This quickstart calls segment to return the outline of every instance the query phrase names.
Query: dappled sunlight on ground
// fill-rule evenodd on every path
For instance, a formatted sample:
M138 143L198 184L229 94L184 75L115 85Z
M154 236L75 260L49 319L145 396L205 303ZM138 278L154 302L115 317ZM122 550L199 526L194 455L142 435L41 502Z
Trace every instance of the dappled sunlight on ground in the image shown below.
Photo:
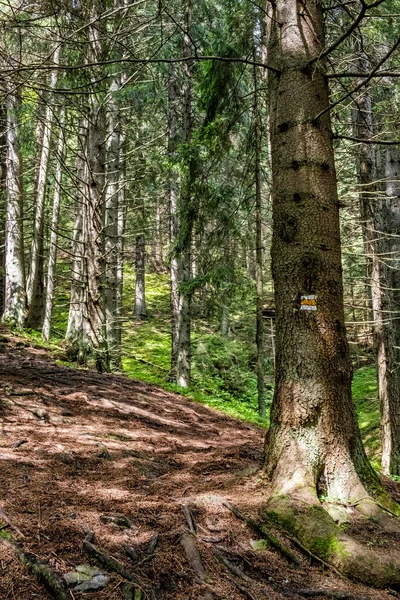
M249 542L258 536L226 508L224 501L229 500L254 519L269 493L259 469L262 461L264 430L229 418L177 395L117 375L101 375L91 371L71 370L54 364L44 352L27 348L16 348L12 338L0 351L0 409L2 433L0 440L0 507L7 518L6 527L24 547L63 573L88 560L81 551L86 529L94 531L96 544L118 560L147 586L153 586L157 599L199 599L211 592L214 599L271 598L298 597L294 589L307 585L349 590L377 600L389 597L383 592L374 592L342 580L299 555L301 567L292 567L279 554L269 549L254 551ZM0 598L26 600L50 597L7 549L0 544ZM196 542L208 577L203 583L197 578L180 542L188 523L181 508L189 505L198 527ZM101 600L121 600L122 577L112 574L108 586L93 596ZM242 584L218 559L223 554L253 581L246 594L239 588ZM134 548L140 560L135 567L123 550L126 544ZM156 539L154 557L148 557L148 546Z

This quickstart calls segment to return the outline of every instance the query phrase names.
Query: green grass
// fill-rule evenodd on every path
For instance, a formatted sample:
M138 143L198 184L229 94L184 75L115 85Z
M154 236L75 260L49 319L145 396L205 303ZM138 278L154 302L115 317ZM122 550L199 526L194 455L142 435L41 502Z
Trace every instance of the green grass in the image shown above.
M366 450L371 462L376 469L380 470L380 410L378 396L378 388L377 384L376 371L374 367L369 366L358 369L354 374L352 389L353 400L355 404L358 417L358 421Z
M148 316L142 321L132 318L134 293L134 272L127 266L125 273L124 298L123 368L126 375L135 379L159 386L171 392L177 392L195 401L209 406L233 417L267 427L269 419L260 420L257 410L257 393L254 366L255 349L252 332L255 320L247 308L244 312L242 301L232 316L235 328L235 337L229 338L220 335L216 324L199 318L195 319L192 334L192 386L187 389L182 389L168 381L171 354L169 282L167 275L146 274L146 296ZM352 389L360 427L368 455L375 468L379 469L380 454L379 423L380 418L375 369L371 367L362 367L355 372ZM38 331L24 331L23 336L29 344L60 354L68 316L68 295L65 291L56 298L54 314L52 339L44 344ZM268 373L266 399L269 406L273 392L270 373Z

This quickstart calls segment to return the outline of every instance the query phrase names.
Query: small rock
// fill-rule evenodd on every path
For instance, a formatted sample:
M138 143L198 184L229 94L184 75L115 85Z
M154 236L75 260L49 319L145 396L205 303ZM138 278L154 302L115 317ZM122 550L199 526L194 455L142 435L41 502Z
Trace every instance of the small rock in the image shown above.
M73 592L81 592L92 591L97 590L105 586L109 580L109 577L105 575L97 575L89 580L82 583L74 588Z
M268 548L268 544L267 540L263 539L259 539L261 540L251 540L250 544L253 550L263 550Z
M32 410L32 413L39 418L43 420L47 418L48 416L48 412L44 409L40 408L36 408Z
M69 572L64 575L64 579L69 587L75 586L79 584L87 583L100 576L105 576L99 569L88 564L83 564L77 566L75 571ZM95 582L96 585L99 582Z
M103 574L98 568L94 567L89 564L88 564L77 565L76 570L78 572L86 575L89 577L94 577L94 576Z

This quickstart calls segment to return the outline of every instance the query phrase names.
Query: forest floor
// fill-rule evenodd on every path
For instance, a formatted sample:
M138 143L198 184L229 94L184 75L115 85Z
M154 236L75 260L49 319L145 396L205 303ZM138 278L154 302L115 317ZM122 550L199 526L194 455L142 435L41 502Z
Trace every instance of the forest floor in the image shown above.
M279 531L270 530L298 558L295 566L270 547L254 549L261 537L229 509L230 503L255 521L270 492L260 470L265 430L228 417L173 393L121 376L71 369L56 364L53 356L44 350L25 346L17 336L4 332L6 336L0 339L0 414L2 431L0 441L0 530L11 534L21 548L45 562L61 575L73 571L79 565L96 562L82 547L88 531L94 532L92 543L113 558L138 580L134 586L142 589L142 599L250 600L315 597L342 600L393 598L394 592L377 591L351 582L301 554ZM51 599L51 595L18 559L10 547L0 542L0 600ZM104 599L140 598L126 587L127 578L110 571L106 586L92 593L82 594L71 587L70 599L89 597ZM364 541L389 551L396 540L386 541L372 523Z

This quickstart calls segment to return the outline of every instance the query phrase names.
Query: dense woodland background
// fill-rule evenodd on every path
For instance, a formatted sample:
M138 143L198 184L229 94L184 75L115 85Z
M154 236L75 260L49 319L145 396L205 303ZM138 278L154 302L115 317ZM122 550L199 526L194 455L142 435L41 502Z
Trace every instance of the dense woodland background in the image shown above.
M266 424L273 392L275 311L270 263L271 221L268 122L267 40L271 17L270 6L253 0L223 2L97 0L80 2L1 2L1 238L1 309L4 321L24 331L30 338L65 347L64 361L97 367L99 371L125 371L128 375L175 389L187 388L191 395L244 418ZM374 368L378 356L381 393L400 397L399 346L399 192L400 186L398 60L400 3L396 0L340 2L324 1L332 121L340 200L346 321L355 370L354 391L370 455L379 467L379 417Z

